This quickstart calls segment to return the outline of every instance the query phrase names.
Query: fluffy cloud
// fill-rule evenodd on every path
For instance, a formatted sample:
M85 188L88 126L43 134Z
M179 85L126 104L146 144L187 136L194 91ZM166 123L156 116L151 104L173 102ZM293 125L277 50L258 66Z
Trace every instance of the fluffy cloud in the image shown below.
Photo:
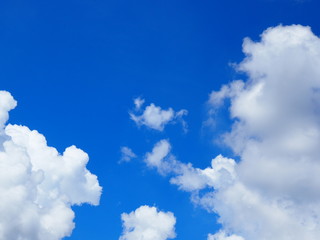
M221 215L221 221L227 227L242 235L248 240L255 239L320 239L320 227L318 219L320 215L320 206L319 195L317 190L320 186L320 164L319 160L320 152L318 145L320 141L319 109L320 99L320 39L311 32L310 28L297 25L291 26L280 26L266 30L261 36L261 42L254 42L249 39L245 39L243 47L246 58L238 65L238 69L246 73L249 77L249 81L245 82L237 81L225 86L218 92L212 93L210 101L214 107L225 99L229 99L231 117L235 120L231 131L224 136L225 142L242 158L237 167L237 173L239 180L230 186L227 190L217 193L211 200L216 201L215 210ZM228 200L228 204L221 203Z
M87 203L98 206L101 193L101 189L96 176L92 174L86 169L86 165L89 159L87 154L74 146L68 147L63 154L59 154L55 148L47 146L45 137L39 133L24 126L10 125L5 126L5 123L8 119L8 111L12 109L16 106L16 102L9 92L0 91L0 125L1 123L0 141L1 145L0 150L0 239L14 240L19 239L24 240L28 240L32 239L37 240L58 240L70 235L74 227L74 213L71 208L72 205L79 205L83 203Z
M160 173L164 173L171 170L170 169L171 167L167 165L164 161L164 160L168 155L170 153L171 147L170 143L166 140L162 140L157 143L156 143L151 152L146 154L145 161L148 166L152 168L157 168L157 169Z
M9 119L9 115L8 112L16 107L17 103L13 98L9 92L4 91L0 91L0 132L3 135L5 124L8 120Z
M221 188L227 185L235 179L235 174L234 167L236 164L233 159L226 158L220 155L213 159L210 167L204 169L194 168L191 163L186 164L176 159L174 155L171 152L171 145L168 140L161 140L155 144L151 152L146 154L145 161L147 165L151 168L156 168L159 173L163 175L171 175L170 183L178 185L181 190L190 191L198 191L207 187Z
M122 237L121 235L120 240L161 240L172 239L176 237L175 230L175 226L176 220L172 212L165 212L159 211L154 207L145 206L141 206L141 207L132 212L128 214L124 212L121 216L123 223L123 228L124 226Z
M156 104L151 103L150 105L145 108L141 115L137 115L133 113L128 113L130 114L130 118L139 126L144 125L152 129L154 129L159 131L163 131L165 126L169 123L173 123L176 121L180 121L182 124L185 131L186 131L187 127L187 125L183 118L184 115L187 115L188 111L183 109L177 112L176 112L171 108L165 110L160 107L155 105ZM136 98L138 99L134 99L134 102L136 109L134 110L139 111L144 102L144 99Z
M315 240L320 238L320 204L319 197L320 177L320 164L319 160L320 152L318 145L320 141L319 109L320 103L320 39L311 32L310 28L297 25L291 26L280 26L268 29L262 34L260 42L254 42L246 38L242 47L247 57L238 65L238 69L246 73L250 79L246 82L236 81L211 94L210 102L214 108L222 104L226 98L230 100L230 113L234 121L231 132L225 134L224 140L241 158L241 162L236 166L237 180L226 189L207 196L201 201L211 202L215 211L220 215L220 220L225 227L242 236L247 240L260 239L288 239L292 240L305 239Z
M120 162L128 162L132 160L132 159L137 157L135 153L132 151L133 150L125 146L123 147L121 147L121 157Z
M211 94L209 101L212 107L211 113L217 114L217 109L227 102L230 110L230 116L233 121L232 130L222 136L223 140L239 157L239 162L219 156L212 161L211 167L201 170L171 158L169 153L161 160L161 164L168 165L174 175L170 182L179 185L181 189L191 192L193 201L218 214L222 229L219 233L207 236L209 240L244 240L298 240L302 239L315 240L320 239L320 173L320 144L320 39L307 27L293 25L291 26L279 26L267 29L261 36L261 41L255 42L249 39L244 39L243 50L246 57L236 68L249 76L247 81L234 81ZM198 182L194 187L190 182ZM205 188L208 189L203 192L199 191Z

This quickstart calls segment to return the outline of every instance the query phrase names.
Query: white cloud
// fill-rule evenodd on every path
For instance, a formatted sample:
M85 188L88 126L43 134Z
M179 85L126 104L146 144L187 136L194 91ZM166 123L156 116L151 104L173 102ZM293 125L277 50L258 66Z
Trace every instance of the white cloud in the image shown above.
M180 189L187 191L196 191L209 187L222 188L227 185L231 182L236 178L234 168L236 162L232 159L225 158L220 155L213 159L210 167L204 169L194 168L191 163L186 164L181 162L177 160L173 154L171 154L171 145L168 140L161 140L157 143L156 143L151 152L146 154L145 161L147 165L152 168L156 168L160 174L164 175L168 174L174 176L170 179L170 183L178 185Z
M132 160L132 159L137 157L135 153L128 147L124 146L125 147L121 147L121 157L120 162L128 162Z
M213 235L211 234L208 235L208 240L244 240L243 238L235 235L232 235L228 236L225 232L221 231Z
M164 164L164 160L168 155L170 152L171 147L170 143L166 140L161 140L154 146L151 153L147 153L145 159L145 161L149 167L153 167L157 168L160 173L164 173L168 170L166 165Z
M170 179L170 183L178 185L181 189L189 191L190 190L196 190L204 188L207 184L207 180L206 175L202 174L202 170L193 168L191 164L185 164L177 160L173 154L171 154L171 145L168 140L163 139L156 143L153 148L151 152L147 153L145 157L145 161L148 167L154 168L162 175L175 175Z
M241 158L239 163L221 156L214 159L211 167L203 170L194 168L190 165L164 158L163 162L169 162L174 176L170 182L179 185L181 189L192 192L192 200L209 210L217 213L222 227L221 232L208 236L210 240L230 239L261 240L299 240L303 239L314 240L320 239L320 160L320 110L320 39L311 32L310 28L297 25L269 28L261 36L261 41L254 42L246 38L242 48L247 57L236 67L248 75L249 81L235 81L212 93L209 100L213 113L227 98L230 102L230 115L234 122L231 131L223 136L224 142ZM199 190L206 187L207 191L201 194ZM191 181L200 183L192 187Z
M320 39L311 32L310 28L297 25L270 28L262 34L260 42L254 42L246 38L242 47L247 57L238 65L238 69L245 72L249 77L248 82L236 81L227 86L222 87L220 91L212 93L210 101L215 107L225 99L230 99L230 109L231 117L235 119L231 132L224 136L225 141L241 158L241 162L236 166L237 180L226 189L207 196L199 200L206 205L210 203L215 211L220 215L220 221L224 227L238 233L247 240L261 239L290 240L306 239L313 240L320 238L320 224L318 220L320 213L319 189L320 185L320 164L319 160L320 150L317 145L320 141L319 109L320 103Z
M186 164L180 162L176 160L175 166L179 166L178 168L176 167L174 171L176 175L175 177L171 178L170 182L179 186L180 189L187 191L197 191L209 187L217 189L222 189L235 181L236 177L234 168L236 164L234 160L219 155L211 161L211 166L204 169L194 168L190 163Z
M92 174L86 169L86 165L89 159L87 154L74 146L68 147L63 154L59 154L55 148L47 146L45 137L39 133L24 126L10 125L5 126L5 123L8 118L8 111L12 109L16 106L16 102L8 92L0 91L0 111L1 131L0 138L1 142L0 159L0 239L15 240L17 239L26 240L32 239L37 240L58 240L70 235L74 227L74 213L71 208L72 205L79 205L83 203L87 203L98 206L101 193L101 189L96 176Z
M9 92L5 91L0 91L0 130L2 135L5 124L7 121L9 117L9 116L8 112L16 107L17 103L13 98Z
M145 100L139 97L137 98L135 98L134 101L135 108L136 110L140 110L145 101Z
M119 240L161 240L172 239L176 237L175 231L175 227L176 219L172 212L165 212L159 211L154 207L142 206L137 209L129 214L125 213L121 214L121 218L123 222L123 233Z
M169 109L165 110L160 107L155 105L156 104L151 103L150 105L145 108L141 115L137 115L133 113L129 113L131 119L139 126L144 125L152 129L158 130L159 131L163 131L165 126L170 123L174 123L176 120L181 121L184 129L186 132L187 126L187 125L185 121L184 121L182 117L188 113L187 110L181 110L177 112L176 112L171 108L167 108ZM140 110L143 103L144 103L144 99L137 98L134 101L136 107L136 111Z

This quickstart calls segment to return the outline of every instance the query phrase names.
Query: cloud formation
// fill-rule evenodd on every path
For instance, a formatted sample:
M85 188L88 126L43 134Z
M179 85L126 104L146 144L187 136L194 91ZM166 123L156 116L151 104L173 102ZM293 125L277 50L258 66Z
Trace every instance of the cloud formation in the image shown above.
M10 125L5 126L5 123L8 119L8 111L15 107L16 103L11 94L5 91L0 91L0 141L1 145L0 150L0 239L14 240L18 239L25 240L35 239L33 240L58 240L70 235L74 227L74 213L71 208L72 205L79 205L83 203L87 203L98 206L102 188L100 187L96 176L92 174L86 169L86 165L89 159L87 154L74 146L66 148L63 154L59 154L55 148L47 146L45 137L39 133L24 126Z
M221 231L213 235L211 234L208 235L208 240L244 240L243 238L238 236L234 235L227 236L225 232Z
M235 176L234 167L236 164L233 159L226 158L220 155L213 159L210 167L203 169L198 168L194 168L191 163L184 163L176 159L176 158L171 152L171 145L168 140L163 139L156 143L153 148L151 152L146 154L145 161L147 165L151 168L155 168L160 174L165 175L170 175L171 177L170 182L173 184L178 185L181 190L193 192L194 191L198 191L207 187L222 187L228 184L229 182L234 180Z
M121 157L120 162L128 162L132 160L132 159L137 157L135 153L128 147L124 146L125 147L121 147Z
M162 109L161 107L154 105L156 104L151 103L150 105L145 108L141 114L142 115L137 115L131 112L129 114L131 119L139 126L145 125L145 126L155 130L162 131L163 131L166 125L170 123L175 123L175 121L180 121L182 124L185 131L187 130L187 125L185 121L183 120L183 116L184 116L188 114L187 110L183 109L177 112L176 112L171 108L166 109L168 110ZM138 98L134 99L135 109L137 111L141 110L141 108L144 102L144 99Z
M248 38L244 40L243 49L246 56L236 68L249 76L247 81L234 81L211 94L209 101L212 108L210 112L215 114L218 108L228 103L233 124L231 131L222 136L223 140L234 152L240 158L239 162L218 155L212 162L211 167L204 169L193 168L191 164L179 163L169 152L157 163L156 168L169 168L174 176L170 181L183 189L192 193L192 200L205 208L218 214L222 228L220 232L208 236L208 240L299 240L303 239L314 240L320 239L320 173L320 144L320 39L307 27L293 25L270 28L263 32L260 41L254 42Z
M145 161L147 165L148 166L152 168L157 168L157 169L160 173L164 173L171 170L166 166L166 165L163 160L167 157L170 152L171 148L171 146L169 142L166 140L164 139L156 143L151 152L146 154Z
M135 98L134 101L135 108L136 110L140 110L145 101L145 100L139 97L137 98Z
M231 132L225 134L224 139L237 155L241 156L241 161L236 167L238 179L225 190L215 194L211 199L215 202L215 209L219 214L225 227L241 235L247 240L256 239L311 239L320 239L320 225L318 220L320 213L319 189L320 185L320 164L319 160L320 152L318 145L320 141L319 109L320 103L320 39L311 32L310 28L297 25L269 28L262 34L260 42L254 42L246 38L242 48L247 57L238 65L238 69L246 73L250 79L246 82L236 81L224 87L218 92L213 92L210 99L212 106L216 107L226 99L230 100L230 113L234 121Z
M244 39L243 50L247 57L236 67L241 71L245 72L249 78L248 82L236 81L211 94L210 101L214 109L222 104L227 98L230 102L230 114L234 121L231 132L224 135L224 140L242 160L236 167L237 180L232 183L226 189L207 196L201 201L211 202L214 210L220 215L220 221L224 227L248 240L261 239L289 240L307 239L314 240L320 238L320 206L319 195L320 179L319 175L320 165L319 159L320 151L318 145L320 138L319 112L320 96L320 39L311 32L310 28L297 25L269 28L261 36L261 41L255 43L249 39Z
M172 212L165 212L159 211L154 207L142 206L137 209L129 214L125 213L121 214L121 218L123 222L123 231L122 236L118 239L123 240L163 240L172 239L176 237L175 230L175 226L176 220Z

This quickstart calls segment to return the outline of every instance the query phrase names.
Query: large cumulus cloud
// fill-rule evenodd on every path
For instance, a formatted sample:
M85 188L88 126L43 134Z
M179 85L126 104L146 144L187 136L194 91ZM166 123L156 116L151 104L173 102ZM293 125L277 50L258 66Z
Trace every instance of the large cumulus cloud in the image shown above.
M228 145L239 158L238 162L220 155L212 161L211 168L199 169L172 159L167 152L156 167L169 166L174 176L170 182L179 185L181 189L191 192L193 201L218 214L222 228L218 233L209 235L208 239L229 240L233 239L258 240L299 240L303 239L314 240L320 239L320 83L320 39L312 33L311 28L298 25L272 27L263 32L259 41L255 42L247 38L243 44L243 50L246 56L242 62L236 66L237 70L244 72L249 78L245 81L234 81L211 93L209 102L213 119L218 109L227 103L233 123L231 130L222 136L223 142ZM178 170L180 166L187 166L185 171ZM196 186L193 182L200 182Z
M68 147L63 154L59 154L55 148L47 146L45 137L39 133L24 126L12 125L4 125L8 119L8 112L16 106L16 102L11 95L11 94L5 91L0 91L0 204L0 239L15 240L44 240L58 240L70 235L74 227L74 213L71 208L72 205L86 203L98 206L101 193L101 189L96 176L92 174L86 169L86 165L89 159L87 154L74 146Z
M227 98L230 102L230 114L234 122L231 131L224 135L224 140L242 160L235 166L237 180L224 189L206 196L205 202L211 202L214 210L220 215L220 220L226 229L238 234L247 240L262 239L289 240L307 239L314 240L320 238L320 203L319 199L320 175L320 111L320 39L311 32L310 28L297 25L269 28L262 34L260 42L254 42L249 39L244 39L243 50L247 57L236 67L248 75L248 81L235 81L224 87L219 91L211 94L210 102L213 108L219 107Z

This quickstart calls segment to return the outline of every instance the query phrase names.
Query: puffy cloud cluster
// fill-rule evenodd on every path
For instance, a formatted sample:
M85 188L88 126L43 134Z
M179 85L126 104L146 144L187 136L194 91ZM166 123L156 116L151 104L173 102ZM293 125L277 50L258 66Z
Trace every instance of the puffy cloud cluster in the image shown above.
M72 205L86 203L98 206L102 188L100 187L96 176L92 174L86 169L86 165L89 159L87 154L74 146L68 147L63 154L59 154L55 148L47 146L45 137L39 133L24 126L10 125L5 126L5 123L8 119L8 111L12 109L16 106L16 102L9 92L0 91L0 141L1 145L0 150L0 239L14 240L18 239L23 240L28 240L32 239L37 240L58 240L70 235L74 227L74 213L71 208Z
M185 121L183 120L183 116L187 115L188 111L183 109L177 112L176 112L171 108L170 108L166 110L152 103L150 105L145 108L141 114L142 115L137 115L133 113L129 113L131 119L139 126L145 125L146 126L152 129L160 131L163 131L166 125L170 123L175 123L175 121L180 121L182 124L185 131L187 130L187 125ZM135 109L136 111L140 111L142 106L144 103L144 99L138 98L134 99Z
M211 196L215 211L219 213L220 219L224 226L243 236L246 240L259 239L307 239L314 240L320 238L320 203L319 199L320 175L320 149L318 145L320 140L320 39L311 32L310 28L297 25L291 26L281 26L267 29L261 36L261 42L254 42L246 38L242 47L247 57L238 65L238 69L246 73L250 79L246 82L236 81L224 87L218 92L213 92L210 101L214 108L218 106L226 99L230 99L230 113L234 121L231 132L225 134L224 140L241 158L241 162L236 166L237 180L226 189Z
M184 163L176 159L174 155L171 152L171 145L168 140L164 139L155 144L151 152L146 154L145 159L146 165L152 168L156 168L159 173L163 175L173 175L169 182L178 185L180 189L187 191L197 191L203 189L207 187L212 187L219 188L224 186L235 179L235 174L234 167L236 163L233 159L230 159L223 157L220 155L213 159L210 167L204 169L194 168L191 163Z
M208 240L298 240L302 239L315 240L320 239L320 147L320 39L307 27L294 25L290 26L279 26L267 29L261 36L261 40L257 42L245 38L243 49L246 57L236 68L249 76L247 81L234 81L211 94L209 101L212 114L228 100L230 115L233 120L232 130L222 136L223 140L240 158L239 162L219 156L212 161L211 167L202 170L177 161L170 153L170 148L161 148L157 145L158 149L164 149L161 154L154 150L151 154L159 157L152 163L148 154L145 161L158 169L165 169L174 174L171 183L178 184L182 190L191 191L193 201L218 214L222 228L220 232L208 236ZM205 188L208 189L203 192L199 191Z
M176 220L172 212L165 212L159 211L154 207L142 206L128 214L124 212L121 216L123 223L123 228L124 226L122 237L121 235L120 240L163 240L172 239L176 237L175 230L175 226Z

